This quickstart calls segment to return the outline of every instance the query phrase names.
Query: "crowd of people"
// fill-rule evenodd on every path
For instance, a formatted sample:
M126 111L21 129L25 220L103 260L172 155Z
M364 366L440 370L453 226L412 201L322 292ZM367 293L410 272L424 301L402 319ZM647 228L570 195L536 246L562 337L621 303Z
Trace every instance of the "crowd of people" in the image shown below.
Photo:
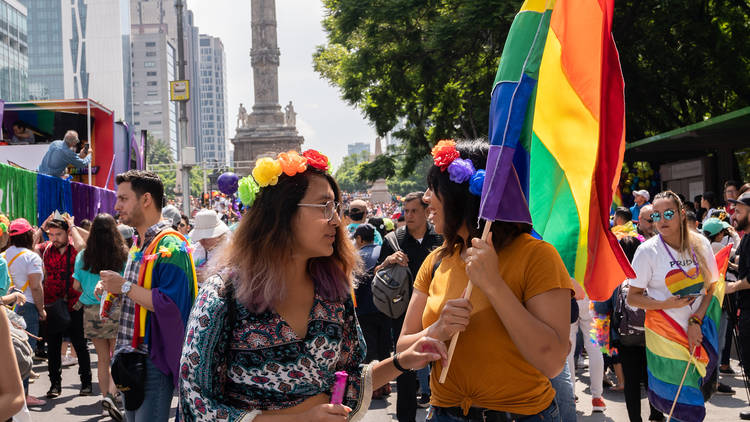
M164 199L163 182L150 171L132 170L117 176L115 215L99 214L91 222L55 212L36 228L22 218L0 217L0 316L0 370L13 376L0 377L0 419L29 420L31 409L58 400L62 392L62 367L77 364L81 396L100 394L102 410L118 421L167 421L175 393L180 421L361 420L372 402L393 395L390 381L396 381L396 418L401 422L416 422L418 407L427 408L427 421L576 421L577 398L574 388L583 355L587 356L592 410L605 413L604 387L623 392L630 421L641 421L641 384L648 387L649 420L664 420L674 397L664 397L661 335L684 348L687 358L703 371L697 387L708 397L714 392L735 393L721 378L735 375L729 361L734 341L742 362L750 362L750 283L750 240L743 235L750 227L750 184L726 182L722 202L710 191L691 202L672 192L634 191L634 207L614 209L611 228L637 275L618 286L607 301L591 301L579 282L571 278L554 246L534 237L531 224L490 221L486 238L477 224L482 193L468 181L486 166L488 148L485 142L446 142L433 152L435 163L426 175L428 190L376 205L361 195L343 194L328 170L328 158L314 150L258 160L249 182L252 195L240 206L220 196L188 217ZM711 298L722 275L714 255L730 246L723 307L714 314ZM50 386L44 399L29 395L29 384L38 378L31 361L47 360ZM94 388L89 342L96 353L98 392ZM717 314L718 331L707 328ZM460 335L451 353L447 344ZM673 416L687 419L679 407ZM690 411L703 409L703 400Z

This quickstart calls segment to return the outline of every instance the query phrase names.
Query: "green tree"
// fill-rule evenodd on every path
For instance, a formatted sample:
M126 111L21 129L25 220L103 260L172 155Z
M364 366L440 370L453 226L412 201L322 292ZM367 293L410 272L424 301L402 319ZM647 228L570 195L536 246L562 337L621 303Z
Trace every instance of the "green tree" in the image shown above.
M149 168L159 176L164 184L165 194L168 200L175 198L175 194L177 165L173 158L172 152L168 144L164 141L150 135L147 139L148 146L147 161ZM199 167L192 167L190 174L190 187L191 195L195 197L199 197L203 190L203 170Z
M369 188L369 184L359 178L358 172L361 165L369 159L369 152L361 152L363 153L345 156L341 165L335 171L334 176L338 183L340 188L344 191L349 192L365 191Z
M314 68L333 85L338 87L344 100L360 108L381 137L389 132L405 142L402 171L410 172L438 139L447 138L477 138L486 136L492 83L510 25L522 2L518 0L323 0L327 14L322 23L328 35L328 43L318 47L313 56ZM691 123L750 104L750 5L745 1L722 0L708 1L621 0L616 3L614 30L626 84L628 142Z

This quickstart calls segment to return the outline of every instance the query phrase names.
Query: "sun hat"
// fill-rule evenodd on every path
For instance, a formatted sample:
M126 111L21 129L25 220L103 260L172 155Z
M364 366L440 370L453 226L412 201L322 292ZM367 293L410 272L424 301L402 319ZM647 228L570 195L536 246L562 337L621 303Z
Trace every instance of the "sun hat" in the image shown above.
M202 239L209 239L218 237L230 231L229 227L222 221L214 210L208 209L203 209L196 214L194 228L189 235L191 241L196 242Z

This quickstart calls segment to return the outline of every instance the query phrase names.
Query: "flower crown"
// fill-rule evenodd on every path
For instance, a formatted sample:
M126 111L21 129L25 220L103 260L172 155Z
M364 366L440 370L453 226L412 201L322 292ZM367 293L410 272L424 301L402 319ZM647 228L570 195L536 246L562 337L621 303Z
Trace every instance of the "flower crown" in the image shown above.
M456 141L452 140L440 140L433 148L431 152L435 166L439 167L443 172L447 170L449 174L449 177L452 182L461 184L469 181L469 192L476 196L481 196L486 171L483 169L476 170L471 159L462 159L456 148Z
M238 185L238 195L240 200L246 207L250 207L254 203L256 195L260 190L260 188L276 185L280 176L283 174L290 176L305 172L309 166L310 166L322 171L330 171L330 161L328 157L314 150L310 149L302 153L302 155L295 151L291 151L279 153L276 159L268 157L259 158L251 174L239 180Z
M6 232L7 232L10 226L10 222L8 218L4 215L0 213L0 236L1 236Z

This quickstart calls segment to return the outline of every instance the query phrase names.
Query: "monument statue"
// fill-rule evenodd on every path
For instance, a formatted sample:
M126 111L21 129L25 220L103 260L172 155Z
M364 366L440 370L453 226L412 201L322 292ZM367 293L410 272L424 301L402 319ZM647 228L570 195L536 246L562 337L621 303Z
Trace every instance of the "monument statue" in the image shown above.
M285 108L285 126L292 127L296 127L296 117L297 113L294 110L294 108L291 100L288 104Z
M278 97L278 72L280 52L277 43L277 27L275 5L275 0L251 0L251 22L252 44L250 55L253 72L254 102L250 114L241 106L237 116L238 126L235 137L231 140L234 146L234 158L236 165L236 173L240 175L249 174L257 158L291 150L300 150L304 139L296 130L296 113L291 102L282 110Z
M243 128L247 127L247 112L242 103L240 103L239 109L237 117L237 128Z

